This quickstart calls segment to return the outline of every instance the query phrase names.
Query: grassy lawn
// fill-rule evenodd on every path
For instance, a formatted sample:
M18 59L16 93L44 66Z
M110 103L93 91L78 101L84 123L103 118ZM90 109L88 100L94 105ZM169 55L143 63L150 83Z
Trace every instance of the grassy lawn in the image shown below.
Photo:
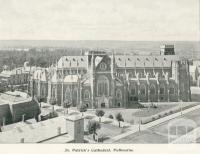
M155 144L164 143L168 143L168 139L167 136L164 136L148 130L149 131L144 131L135 133L130 135L115 142L116 143L121 143L125 144L129 143L130 144L134 143L141 144Z
M200 110L195 110L195 111L185 114L184 117L185 117L192 120L196 123L199 128L200 124Z
M106 139L108 139L112 137L116 136L129 130L127 129L129 128L120 128L111 124L112 123L100 123L101 127L98 131L97 129L97 133L99 136L103 136ZM84 119L84 129L86 133L87 131L87 129L88 121L94 118L89 119L91 118L87 119ZM85 139L86 138L90 140L93 140L93 138L92 134L88 134L90 135L85 135Z
M173 108L177 106L176 104L173 104L169 105L157 105L157 108L143 108L139 110L139 111L132 114L132 116L141 117L148 117L159 113Z
M131 115L139 110L140 109L129 109L119 108L115 108L113 109L102 109L105 111L105 115L103 116L108 117L109 115L113 115L113 116L115 120L115 115L120 112L122 115L126 123L127 122L131 123L132 120L133 122L133 116ZM91 112L90 110L90 113L95 114L95 112Z

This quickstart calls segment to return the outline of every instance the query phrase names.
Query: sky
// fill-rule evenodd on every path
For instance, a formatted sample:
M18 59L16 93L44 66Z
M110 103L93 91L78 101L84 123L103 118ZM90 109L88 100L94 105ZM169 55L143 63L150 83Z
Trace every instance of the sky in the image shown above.
M200 9L199 0L0 0L0 40L7 40L19 39L26 40L26 39L33 40L113 40L136 41L164 41L168 40L183 41L199 41L200 35L200 25L199 18L200 14L199 7Z

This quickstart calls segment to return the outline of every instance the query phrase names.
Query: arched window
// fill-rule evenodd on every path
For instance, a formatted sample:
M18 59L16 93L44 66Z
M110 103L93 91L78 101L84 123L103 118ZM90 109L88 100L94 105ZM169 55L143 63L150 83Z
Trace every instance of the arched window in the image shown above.
M109 79L108 81L107 77L103 76L100 76L97 81L97 92L98 96L104 96L102 95L108 96L109 94Z
M107 67L105 63L103 61L100 65L100 69L102 70L106 70Z
M136 95L136 88L134 84L132 87L131 85L130 94L131 95L133 96Z
M170 95L174 95L175 93L175 89L173 84L171 84L169 88L169 93Z
M146 88L144 84L143 83L140 87L140 94L142 95L146 95Z
M165 86L166 85L162 84L160 86L160 94L163 95L165 94Z
M183 94L185 90L185 87L184 83L181 83L180 88L180 93Z
M42 85L41 88L41 96L44 97L45 97L45 85Z
M65 98L64 96L65 100L67 100L71 101L72 96L71 98L71 92L69 88L68 87L65 91Z
M84 100L86 100L90 99L90 92L87 90L85 90L84 95Z
M116 94L116 98L120 100L122 99L122 93L120 89L117 89Z
M55 98L56 98L56 86L53 86L52 91L52 97Z
M156 88L154 84L151 84L150 87L150 93L151 95L155 95L156 91Z

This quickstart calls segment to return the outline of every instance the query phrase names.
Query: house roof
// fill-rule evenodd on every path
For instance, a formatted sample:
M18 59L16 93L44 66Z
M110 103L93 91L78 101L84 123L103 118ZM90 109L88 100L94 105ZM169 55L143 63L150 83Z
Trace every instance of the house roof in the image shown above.
M64 116L61 116L59 117L43 121L37 123L18 126L17 127L5 132L1 132L0 135L0 143L19 143L22 138L24 138L25 143L34 143L41 142L45 140L50 140L54 137L58 136L58 127L62 128L61 129L61 133L67 133L66 124L66 120ZM65 142L72 140L71 136L69 134L68 137L63 139L62 141Z
M0 74L1 77L6 77L7 78L11 76L12 74L12 72L8 70L3 70Z

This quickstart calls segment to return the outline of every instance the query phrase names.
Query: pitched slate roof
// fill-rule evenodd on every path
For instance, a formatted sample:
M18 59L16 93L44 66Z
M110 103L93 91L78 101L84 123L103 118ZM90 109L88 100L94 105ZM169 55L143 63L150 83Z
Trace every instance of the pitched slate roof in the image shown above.
M151 55L145 56L140 56L124 55L116 55L115 58L116 63L118 67L171 67L171 62L175 60L179 60L179 57L177 56L149 56Z
M60 68L64 68L62 67L67 68L71 68L69 67L74 68L78 68L76 67L81 68L87 67L88 63L88 61L87 56L64 56L60 58L57 65L59 69Z

